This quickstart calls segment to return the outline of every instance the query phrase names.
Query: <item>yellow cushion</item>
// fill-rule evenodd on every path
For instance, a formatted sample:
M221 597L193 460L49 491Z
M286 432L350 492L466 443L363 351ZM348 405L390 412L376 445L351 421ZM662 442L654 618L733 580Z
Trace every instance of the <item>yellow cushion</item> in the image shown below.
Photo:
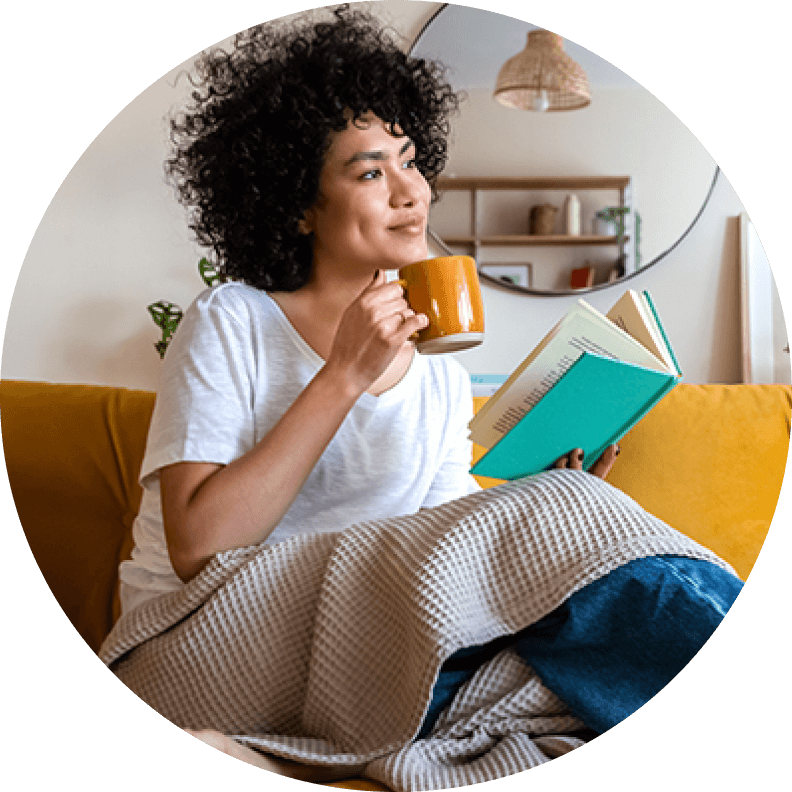
M92 386L3 381L0 387L3 444L11 489L25 535L44 577L71 622L93 649L97 651L118 613L116 594L118 564L131 550L131 526L139 506L141 493L137 483L154 396L150 393Z
M622 451L607 480L634 498L643 507L677 529L706 546L730 563L744 580L749 574L768 531L779 497L789 447L792 388L782 385L702 385L681 383L626 435L621 444ZM480 481L485 487L499 482L492 479ZM484 449L474 448L474 458L479 458ZM474 399L477 410L487 399Z

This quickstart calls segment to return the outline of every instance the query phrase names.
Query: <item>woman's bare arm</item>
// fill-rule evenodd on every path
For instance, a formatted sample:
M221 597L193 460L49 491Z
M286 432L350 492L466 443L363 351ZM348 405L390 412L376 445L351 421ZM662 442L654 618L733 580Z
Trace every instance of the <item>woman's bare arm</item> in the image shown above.
M162 468L160 476L164 527L171 562L177 575L185 582L195 576L216 552L257 543L269 536L292 503L357 399L385 370L411 334L424 326L427 318L411 313L399 287L379 276L344 313L328 361L273 428L252 450L225 466L205 463L182 462Z
M260 542L271 533L293 502L322 453L340 426L357 397L322 369L271 431L249 452L225 466L202 463L181 462L162 469L160 477L164 526L171 562L178 576L185 582L197 574L216 552Z

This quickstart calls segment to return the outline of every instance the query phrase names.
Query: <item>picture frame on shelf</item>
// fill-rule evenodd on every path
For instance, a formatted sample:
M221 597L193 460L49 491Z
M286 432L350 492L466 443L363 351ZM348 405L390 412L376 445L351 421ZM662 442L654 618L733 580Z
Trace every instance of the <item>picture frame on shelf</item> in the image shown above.
M499 281L511 282L512 284L524 287L530 287L533 285L532 266L529 262L522 264L484 264L480 266L480 272L485 275Z

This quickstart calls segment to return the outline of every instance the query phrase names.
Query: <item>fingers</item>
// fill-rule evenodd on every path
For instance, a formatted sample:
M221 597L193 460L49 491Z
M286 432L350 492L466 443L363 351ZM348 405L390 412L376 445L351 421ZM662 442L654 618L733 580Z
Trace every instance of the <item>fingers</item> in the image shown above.
M555 469L563 469L567 468L568 462L568 455L564 455L558 459L554 465Z
M387 311L374 325L373 337L377 337L381 343L397 351L410 337L428 325L428 318L423 314L417 314L408 306L404 308L399 308L393 312Z
M401 313L402 323L396 332L396 341L402 344L414 334L428 326L429 322L428 317L424 314L417 314L408 307L406 310Z
M610 471L616 459L620 452L620 447L617 445L611 445L606 449L598 460L592 467L589 472L600 478L605 479Z
M383 271L379 270L359 298L360 307L366 314L371 325L380 330L383 338L393 338L394 343L401 343L412 335L428 325L428 318L423 314L416 314L405 299L403 286L396 282L388 282Z
M397 283L385 281L384 273L378 272L369 284L344 312L334 338L327 365L356 387L366 389L386 370L411 336L428 325L429 321L425 315L415 313L404 298L402 287Z
M404 288L397 282L388 282L383 271L379 269L373 279L359 296L357 301L366 310L373 311L383 307L390 307L389 313L396 313L399 309L410 308L404 296Z
M608 447L588 472L602 479L606 478L620 452L619 444L615 444ZM555 469L564 469L583 470L584 453L581 448L575 450L559 458L554 465Z
M555 464L555 469L565 469L582 470L583 466L584 454L582 449L575 449L557 460Z
M369 284L360 295L361 300L365 300L365 297L372 294L392 299L404 298L405 289L398 281L388 281L384 270L378 270Z

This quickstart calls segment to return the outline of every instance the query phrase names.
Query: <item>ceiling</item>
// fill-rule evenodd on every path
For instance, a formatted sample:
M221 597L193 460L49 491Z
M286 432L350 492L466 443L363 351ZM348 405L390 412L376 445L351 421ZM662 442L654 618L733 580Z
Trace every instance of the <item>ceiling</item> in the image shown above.
M451 4L428 26L419 39L415 52L423 57L435 57L449 66L449 78L456 89L493 88L502 63L525 48L527 33L538 28L526 22L488 11ZM632 89L641 87L626 74L590 51L565 39L564 51L584 68L591 89Z

